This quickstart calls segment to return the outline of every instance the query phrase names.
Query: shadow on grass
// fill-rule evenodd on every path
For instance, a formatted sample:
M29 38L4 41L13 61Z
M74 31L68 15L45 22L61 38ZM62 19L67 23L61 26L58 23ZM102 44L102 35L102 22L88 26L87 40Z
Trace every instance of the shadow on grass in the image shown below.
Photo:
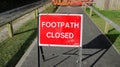
M113 44L120 35L120 33L117 33L113 34L115 33L109 34L113 31L115 31L115 28L114 28L110 30L109 29L108 34L105 34L110 40Z
M120 34L106 34L106 35L110 40L113 44L119 36Z
M33 41L35 38L37 34L37 28L33 28L35 29L32 29L18 33L15 34L15 35L24 33L29 31L34 30L34 31L25 42L25 44L24 42L21 48L19 50L12 58L6 65L5 67L15 67L15 66L25 52L30 45Z
M34 30L37 30L37 28L32 28L34 29L31 29L24 31L13 34L16 35L21 34L27 32Z

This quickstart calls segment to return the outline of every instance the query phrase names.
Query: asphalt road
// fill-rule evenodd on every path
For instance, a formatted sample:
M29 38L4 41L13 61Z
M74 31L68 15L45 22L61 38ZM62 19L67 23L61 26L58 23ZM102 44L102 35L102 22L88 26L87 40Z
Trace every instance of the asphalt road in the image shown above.
M91 20L85 13L81 8L82 7L70 6L61 6L63 7L59 7L57 11L56 12L56 13L75 14L83 14L83 41L82 58L82 67L120 67L120 62L119 64L120 60L120 56L113 47L112 45L107 39L99 30ZM40 67L78 67L78 65L77 61L79 57L78 55L79 51L78 49L80 48L74 48L66 47L68 48L62 47L43 47L44 54L45 58L45 61L43 61L41 55L41 50L40 53ZM37 41L35 45L34 43L34 46L26 58L25 57L21 66L22 67L37 67L38 65L38 58L37 45Z

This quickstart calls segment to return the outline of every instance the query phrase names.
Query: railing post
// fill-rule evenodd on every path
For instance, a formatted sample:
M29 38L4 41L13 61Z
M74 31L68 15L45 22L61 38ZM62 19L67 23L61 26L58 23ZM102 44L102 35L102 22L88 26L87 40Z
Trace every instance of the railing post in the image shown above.
M7 24L8 28L8 33L9 37L13 37L13 31L12 22L10 22Z
M87 6L88 5L84 4L84 10L86 11Z
M105 34L107 34L109 29L109 23L106 22L105 25L105 31L104 29Z
M93 3L92 7L93 5L95 8L96 3Z
M37 8L36 11L36 17L37 17L39 12L39 8Z
M34 12L34 16L36 17L34 17L36 20L38 13L38 9L35 9Z
M34 12L34 19L36 19L36 10L32 11Z
M90 18L92 15L92 8L90 8Z

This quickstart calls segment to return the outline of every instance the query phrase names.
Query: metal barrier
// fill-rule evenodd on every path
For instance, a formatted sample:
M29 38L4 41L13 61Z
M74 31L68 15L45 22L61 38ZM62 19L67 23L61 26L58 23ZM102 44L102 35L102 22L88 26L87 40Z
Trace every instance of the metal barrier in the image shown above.
M39 1L37 2L23 6L19 8L14 9L0 14L0 16L4 16L6 14L13 13L17 11L20 11L22 8L24 11L24 8L28 8L30 6L32 7L28 9L23 12L22 12L19 14L13 15L6 19L4 19L0 20L0 27L7 24L8 28L8 31L9 37L13 37L14 33L13 34L13 29L12 22L17 19L31 12L34 12L34 18L37 18L38 12L40 12L39 9L41 7L45 8L47 6L45 4L49 3L47 2L42 3L42 0L41 2Z
M92 16L92 12L96 13L96 14L106 21L104 32L107 33L108 33L109 24L115 28L116 30L120 32L120 26L119 26L116 24L111 20L104 16L93 8L92 6L88 6L85 2L82 7L83 7L83 8L85 11L87 7L90 8L90 18Z

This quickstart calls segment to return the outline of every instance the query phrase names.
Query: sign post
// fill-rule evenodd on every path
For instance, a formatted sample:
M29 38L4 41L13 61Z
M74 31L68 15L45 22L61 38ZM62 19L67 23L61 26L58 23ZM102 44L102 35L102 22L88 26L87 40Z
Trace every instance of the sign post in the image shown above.
M39 46L50 46L65 47L81 47L80 50L82 47L82 32L83 16L80 14L39 14L39 39L38 37ZM82 52L81 49L80 52ZM78 61L80 62L82 60ZM82 58L78 58L80 59Z

